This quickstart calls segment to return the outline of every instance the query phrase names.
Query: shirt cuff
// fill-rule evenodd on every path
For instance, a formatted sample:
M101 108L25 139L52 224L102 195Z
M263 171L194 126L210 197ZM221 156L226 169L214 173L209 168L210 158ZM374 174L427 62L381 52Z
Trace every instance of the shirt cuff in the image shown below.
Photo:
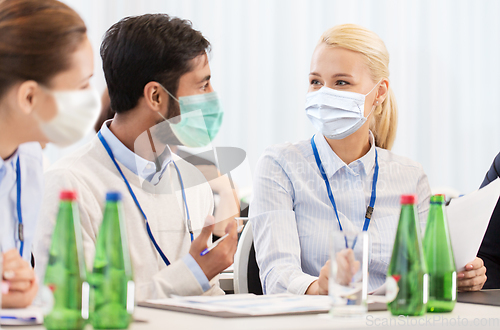
M311 284L313 282L319 278L307 274L303 274L293 279L295 280L292 280L288 287L288 292L293 294L304 295Z
M192 256L189 253L185 256L184 256L182 260L191 271L194 275L204 292L205 292L211 288L211 286L208 279L204 273L201 268Z

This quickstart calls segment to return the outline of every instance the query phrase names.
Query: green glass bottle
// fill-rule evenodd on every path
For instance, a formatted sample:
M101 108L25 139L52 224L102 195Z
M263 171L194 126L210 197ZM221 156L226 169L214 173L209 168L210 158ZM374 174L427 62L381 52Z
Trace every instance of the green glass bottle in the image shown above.
M88 317L88 293L89 287L86 281L86 275L81 229L78 206L76 202L76 193L72 191L62 191L60 195L60 205L55 228L53 233L44 283L52 291L54 298L54 305L52 311L44 319L44 324L47 329L82 329Z
M401 212L392 254L387 276L387 292L392 291L397 292L395 299L388 303L388 308L393 315L417 316L425 314L428 295L428 277L424 257L418 217L415 206L417 199L417 195L401 195ZM396 286L396 290L392 289Z
M448 226L444 206L445 199L443 195L435 195L431 197L428 219L423 243L427 267L429 274L429 299L427 305L427 312L451 312L455 306L456 300L456 270Z
M134 308L134 286L131 262L129 252L126 228L124 220L120 192L109 192L106 196L106 202L103 219L97 238L95 258L91 280L91 323L95 329L126 329L129 325Z

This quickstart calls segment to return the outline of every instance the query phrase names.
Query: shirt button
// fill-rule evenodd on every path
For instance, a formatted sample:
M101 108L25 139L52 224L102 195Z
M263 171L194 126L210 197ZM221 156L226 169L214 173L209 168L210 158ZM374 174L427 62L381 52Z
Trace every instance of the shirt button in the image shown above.
M152 164L148 164L146 167L147 169L151 169L152 168Z

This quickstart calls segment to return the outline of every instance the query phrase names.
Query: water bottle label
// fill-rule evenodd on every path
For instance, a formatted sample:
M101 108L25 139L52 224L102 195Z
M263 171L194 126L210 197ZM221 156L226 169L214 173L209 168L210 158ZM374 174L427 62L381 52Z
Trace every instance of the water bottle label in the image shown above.
M423 279L423 304L427 304L428 300L428 295L429 291L428 286L428 274L424 274Z
M398 275L392 275L386 277L386 299L388 303L389 303L395 300L398 294L399 290L398 282L402 276Z
M127 312L131 315L133 314L135 306L135 282L133 281L128 281L127 286L127 304L126 309L127 307Z

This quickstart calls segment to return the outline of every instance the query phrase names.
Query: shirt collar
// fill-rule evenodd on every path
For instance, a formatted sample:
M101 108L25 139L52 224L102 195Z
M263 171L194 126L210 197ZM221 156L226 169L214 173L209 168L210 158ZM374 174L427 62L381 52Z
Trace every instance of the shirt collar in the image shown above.
M19 157L19 148L6 160L2 160L4 159L0 158L0 185L7 172L8 168L6 167L11 166L14 171L16 167L15 162L16 162L18 157Z
M165 169L172 160L170 148L167 146L162 154L158 158L163 160L160 172L159 170L160 175L157 175L156 166L154 162L145 159L139 156L126 147L110 130L108 126L112 121L111 119L103 123L100 131L110 148L116 160L122 164L132 172L141 178L150 182L159 180Z
M314 138L322 164L328 178L331 178L340 169L345 167L347 171L353 174L357 174L363 172L365 175L370 172L374 165L375 161L375 144L374 137L371 131L369 131L370 149L365 155L348 165L342 160L338 156L331 148L325 138L321 133L317 133ZM359 170L355 169L359 166Z

